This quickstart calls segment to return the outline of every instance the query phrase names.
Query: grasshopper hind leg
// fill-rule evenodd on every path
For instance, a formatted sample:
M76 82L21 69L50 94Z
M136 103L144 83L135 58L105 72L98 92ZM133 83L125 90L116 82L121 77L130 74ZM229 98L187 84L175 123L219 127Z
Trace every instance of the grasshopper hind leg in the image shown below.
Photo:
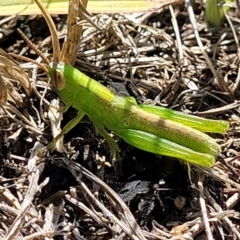
M165 139L159 137L155 135L140 131L138 130L129 129L123 130L118 132L117 135L122 138L128 143L133 146L142 150L150 152L161 155L178 158L186 161L190 163L208 167L213 165L215 161L215 156L209 154L197 152L185 147Z
M227 130L228 130L229 126L228 122L221 120L213 120L200 117L173 110L166 108L158 106L146 105L138 105L140 108L157 115L161 118L171 120L185 125L196 129L203 132L216 133L224 134Z

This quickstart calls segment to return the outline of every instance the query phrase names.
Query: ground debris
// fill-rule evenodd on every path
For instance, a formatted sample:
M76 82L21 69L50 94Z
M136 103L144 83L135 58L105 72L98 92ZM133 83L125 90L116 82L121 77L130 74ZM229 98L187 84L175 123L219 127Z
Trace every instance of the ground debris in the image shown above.
M203 18L203 8L198 5L197 26L198 33L211 62L210 68L199 46L187 13L183 6L175 8L173 16L167 8L156 13L112 14L99 14L91 16L91 20L100 28L97 29L88 22L83 20L83 33L77 56L76 67L91 77L106 85L110 85L125 96L130 95L135 97L139 103L150 102L189 113L216 119L228 120L232 126L224 137L216 135L222 150L213 168L190 167L168 158L157 156L132 148L117 138L124 160L115 168L111 166L110 158L111 153L106 142L99 135L90 121L86 118L64 137L65 147L73 154L46 153L41 160L35 153L52 138L48 116L49 103L57 97L55 91L48 83L48 79L31 62L13 66L17 72L6 71L11 63L6 54L1 52L0 65L0 108L0 239L11 239L17 237L24 239L52 239L57 236L61 239L198 239L240 239L240 179L239 142L240 138L239 63L237 45L234 41L234 34L227 23L220 29L207 28ZM15 27L21 21L21 28L26 30L43 53L51 52L50 37L45 38L48 27L41 24L41 32L35 32L39 17L22 17L14 22L9 22L8 28ZM13 30L6 36L1 47L8 51L18 53L25 51L24 56L36 57ZM59 32L60 41L66 36L65 16L56 16L54 20ZM77 114L74 109L69 109L64 115L62 126ZM238 40L240 31L235 14L230 12ZM16 82L16 73L22 76L20 83ZM171 19L177 23L178 29L171 24ZM212 71L212 66L217 71L217 78ZM120 88L117 84L125 85Z

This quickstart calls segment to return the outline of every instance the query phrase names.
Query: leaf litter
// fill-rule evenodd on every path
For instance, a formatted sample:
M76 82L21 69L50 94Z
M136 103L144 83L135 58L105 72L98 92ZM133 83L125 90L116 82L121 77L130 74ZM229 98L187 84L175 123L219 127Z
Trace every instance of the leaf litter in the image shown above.
M203 7L197 3L194 14L182 6L162 9L157 13L109 14L99 14L91 16L91 21L81 20L82 29L81 43L77 50L76 66L82 71L118 93L134 96L138 102L156 104L189 113L210 118L228 120L231 124L231 128L225 136L214 135L223 149L215 165L210 169L188 166L170 158L158 156L137 150L117 139L123 159L116 167L112 167L109 146L99 135L90 121L86 118L64 137L65 148L74 153L67 156L63 153L51 152L46 154L44 159L39 159L35 153L52 139L51 126L59 127L48 113L50 103L58 98L46 76L33 63L23 63L19 66L5 53L1 51L0 66L1 73L0 84L0 119L1 162L0 167L0 238L11 239L18 237L22 239L51 239L57 236L61 239L234 239L240 239L239 218L240 203L239 158L239 134L240 130L239 119L239 26L235 12L230 11L223 27L218 29L208 28L203 18ZM15 29L2 37L4 51L23 54L31 58L37 58L16 33L16 23L12 20L3 25L1 29L9 29L12 25ZM42 34L35 29L39 17L22 17L20 27L28 32L29 36L44 54L50 55L52 51L50 37L42 38ZM66 33L65 16L56 16L54 20L58 30L60 42L63 43ZM64 115L61 126L65 125L77 112L70 108ZM48 30L47 26L40 26L45 35Z

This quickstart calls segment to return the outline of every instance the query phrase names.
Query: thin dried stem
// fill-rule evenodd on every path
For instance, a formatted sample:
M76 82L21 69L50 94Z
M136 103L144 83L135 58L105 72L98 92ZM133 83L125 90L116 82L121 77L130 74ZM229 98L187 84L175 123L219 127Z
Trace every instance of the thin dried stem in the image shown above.
M66 40L63 45L61 52L61 61L65 63L70 63L68 64L74 65L76 60L77 54L77 50L80 43L80 39L82 34L82 26L79 24L77 24L77 21L83 20L85 15L87 15L86 7L87 5L87 1L72 0L69 4L68 16L67 23L67 35Z
M37 4L41 11L41 12L47 23L51 33L53 49L53 56L54 62L58 63L60 60L60 48L58 39L57 32L55 25L50 15L47 11L46 9L40 0L34 0L36 4Z

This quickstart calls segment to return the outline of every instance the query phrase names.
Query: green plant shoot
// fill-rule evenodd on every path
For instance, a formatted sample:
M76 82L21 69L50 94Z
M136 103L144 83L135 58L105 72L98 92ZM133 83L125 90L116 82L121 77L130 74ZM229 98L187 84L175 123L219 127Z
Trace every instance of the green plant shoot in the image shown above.
M206 19L209 26L214 27L220 27L225 17L225 13L227 13L230 9L230 8L227 4L234 2L234 0L223 0L217 1L219 0L207 0L205 14Z
M131 145L140 149L157 154L178 158L186 161L190 163L208 167L215 163L215 156L220 152L220 147L213 138L203 132L221 133L222 134L226 132L229 126L226 121L216 120L209 120L160 107L145 105L138 105L134 99L130 97L123 97L116 95L107 88L84 74L69 64L61 62L59 55L59 45L54 24L50 22L50 17L41 5L40 0L34 0L39 6L49 26L53 40L54 50L54 61L50 63L47 59L43 59L47 65L49 74L59 96L64 103L68 106L72 106L78 110L77 116L73 119L64 127L62 131L46 148L52 148L61 136L65 134L77 124L80 122L84 115L88 116L100 133L106 140L113 151L116 159L120 159L120 151L117 144L109 135L107 131L111 131Z

